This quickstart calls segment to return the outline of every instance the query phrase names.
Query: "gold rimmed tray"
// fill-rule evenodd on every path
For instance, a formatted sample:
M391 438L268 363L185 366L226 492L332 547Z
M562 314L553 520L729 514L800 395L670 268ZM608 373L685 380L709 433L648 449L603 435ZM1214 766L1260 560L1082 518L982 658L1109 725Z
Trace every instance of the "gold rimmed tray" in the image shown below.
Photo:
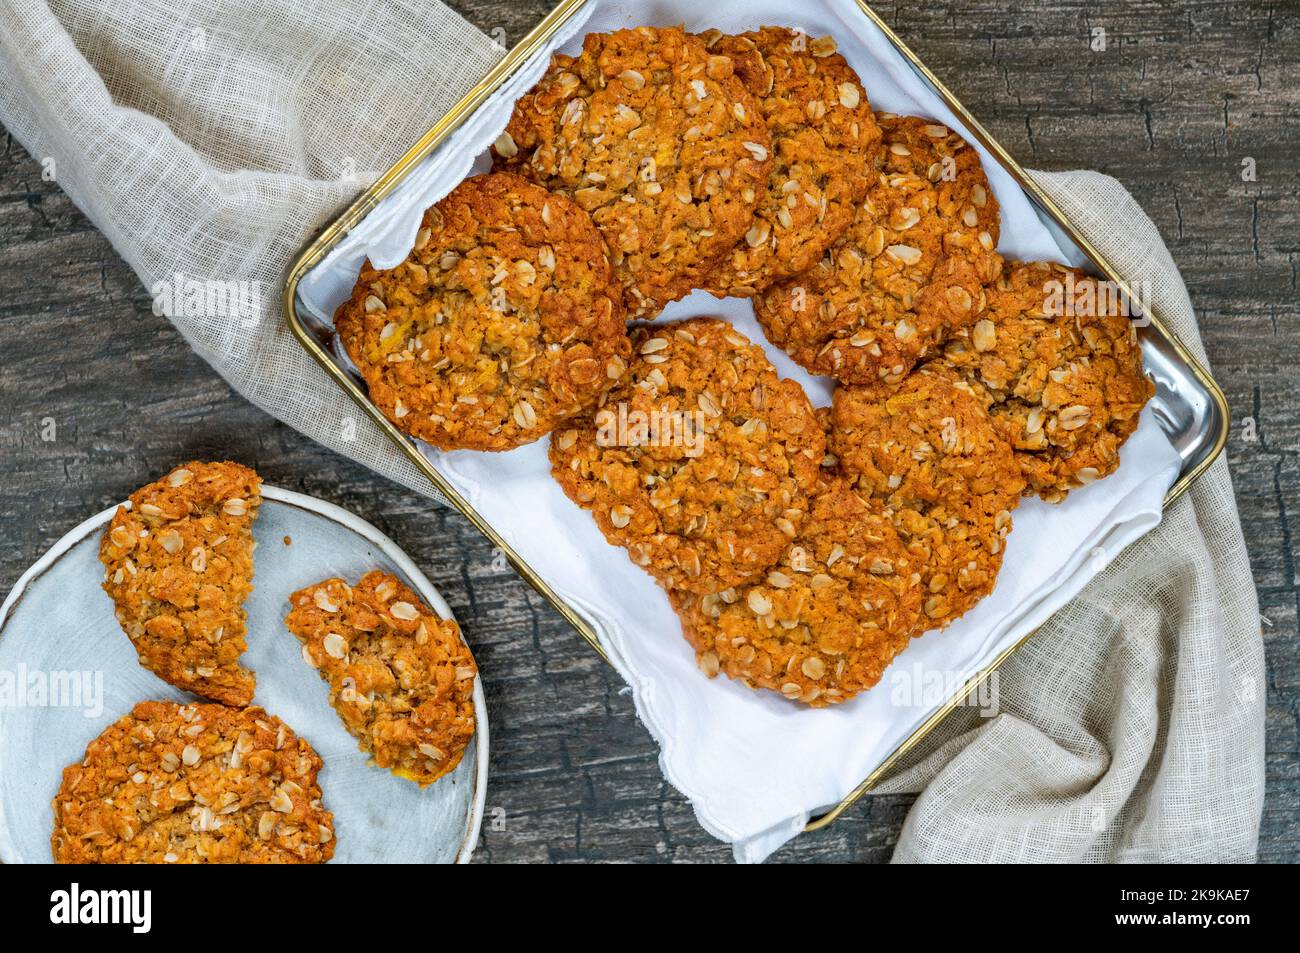
M372 404L350 366L331 345L332 328L300 307L299 284L339 242L549 41L585 4L586 0L564 0L379 179L302 251L289 270L284 293L285 317L297 339L332 378L431 482L432 487L502 551L510 563L602 656L608 658L595 632L579 612L565 602L474 508L442 473ZM1147 370L1159 386L1152 405L1155 417L1182 459L1180 474L1164 499L1166 506L1183 493L1220 453L1226 442L1230 416L1223 393L1208 372L1161 321L1158 314L1148 313L1138 329ZM866 3L856 0L863 18L879 30L920 80L934 92L1024 192L1038 216L1062 248L1091 265L1090 270L1114 283L1131 303L1143 301L1105 257L1081 233L1054 202ZM888 774L889 770L1031 636L1027 635L992 659L945 703L936 709L846 797L806 825L809 830L826 826Z

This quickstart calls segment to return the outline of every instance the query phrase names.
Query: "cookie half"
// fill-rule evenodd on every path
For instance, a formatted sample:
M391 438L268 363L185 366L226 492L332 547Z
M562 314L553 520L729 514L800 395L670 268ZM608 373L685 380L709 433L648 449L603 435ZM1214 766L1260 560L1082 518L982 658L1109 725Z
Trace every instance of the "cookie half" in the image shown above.
M494 147L497 167L520 173L556 192L568 195L591 214L604 237L621 282L629 317L652 318L667 304L704 285L710 273L748 229L771 168L771 138L753 98L734 74L732 59L708 52L702 40L678 28L641 28L587 35L578 58L557 54L538 85L518 101L507 128Z
M133 493L129 505L118 509L102 539L99 557L106 569L103 587L115 604L118 621L134 645L142 665L176 687L228 705L241 706L252 702L256 676L238 662L246 647L246 612L242 606L252 589L254 540L251 531L260 503L261 480L253 470L233 462L208 463L195 461L174 468L165 477Z
M985 309L983 285L996 278L1002 263L995 250L999 233L999 211L976 153L962 138L943 125L915 117L900 117L882 113L876 115L883 134L883 164L848 230L809 271L777 283L754 300L755 313L770 340L812 373L832 376L841 382L876 387L896 383L936 349L953 330L972 324Z
M922 607L925 628L942 628L966 612L993 590L1012 523L1012 513L1026 484L1010 447L998 434L979 399L948 369L927 365L881 396L874 389L842 386L833 393L833 450L845 474L859 491L887 507L895 529L913 557L925 595Z
M238 709L215 704L181 705L148 700L107 728L87 748L83 760L64 769L61 786L52 803L55 823L50 846L57 863L322 863L334 853L333 817L324 807L317 775L323 763L309 744L277 718L256 707Z
M863 499L842 480L835 479L815 498L809 516L775 568L753 582L702 596L677 591L671 594L685 634L697 653L697 665L711 677L721 672L752 687L775 691L787 698L817 707L843 702L876 684L889 664L917 631L922 595L913 559L878 502Z
M1062 500L1069 491L1109 475L1119 466L1119 449L1136 428L1142 408L1155 393L1154 384L1145 376L1136 328L1127 304L1110 285L1073 268L1053 263L1016 263L1011 263L1002 279L989 289L987 313L973 327L957 332L944 351L944 359L986 397L989 414L1000 435L1013 446L1029 491L1053 503Z
M328 683L330 701L350 733L379 766L424 787L456 768L475 731L473 689L477 668L455 621L440 618L395 576L376 570L365 574L354 587L335 577L293 593L286 625L302 644L304 660Z
M510 174L499 173L469 178L425 213L409 256L395 268L382 271L365 262L351 296L337 311L334 324L348 353L365 378L371 399L398 428L441 449L507 450L539 439L561 420L595 401L623 372L629 352L621 296L601 238L589 216L570 200Z
M737 75L752 95L772 137L772 167L749 229L709 278L705 288L718 297L750 297L776 281L805 271L816 263L828 246L847 230L875 174L881 134L858 75L838 52L831 36L814 37L776 26L737 35L724 35L715 30L703 36L711 52L731 57Z
M637 328L633 333L635 352L628 374L597 409L571 421L552 435L550 454L553 474L569 498L591 512L608 542L627 548L632 560L666 586L701 593L715 592L755 577L774 564L805 515L825 451L825 438L804 391L795 382L781 379L761 349L724 321L699 317L685 322Z

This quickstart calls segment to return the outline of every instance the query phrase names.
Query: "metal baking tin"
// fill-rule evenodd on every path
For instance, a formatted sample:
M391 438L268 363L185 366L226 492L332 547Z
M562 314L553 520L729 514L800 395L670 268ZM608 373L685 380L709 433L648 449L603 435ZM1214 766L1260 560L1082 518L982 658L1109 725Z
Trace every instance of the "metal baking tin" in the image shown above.
M413 440L398 430L370 401L361 383L330 348L332 329L297 309L298 282L357 224L571 18L587 0L564 0L548 15L366 191L302 250L289 269L283 294L285 317L297 340L440 493L504 554L516 571L567 620L602 657L609 660L594 631L496 532L418 450ZM1148 313L1149 324L1138 329L1145 366L1159 387L1151 407L1183 460L1181 473L1164 500L1166 507L1183 494L1220 454L1226 444L1230 419L1226 398L1211 375L1154 313ZM1073 247L1133 302L1141 301L1102 253L1085 238L1045 192L863 0L855 0L862 14L882 32L919 77L936 93L1027 194L1045 224L1064 248ZM826 827L873 787L984 680L1027 640L1030 636L1004 651L939 708L846 797L807 824L805 831Z

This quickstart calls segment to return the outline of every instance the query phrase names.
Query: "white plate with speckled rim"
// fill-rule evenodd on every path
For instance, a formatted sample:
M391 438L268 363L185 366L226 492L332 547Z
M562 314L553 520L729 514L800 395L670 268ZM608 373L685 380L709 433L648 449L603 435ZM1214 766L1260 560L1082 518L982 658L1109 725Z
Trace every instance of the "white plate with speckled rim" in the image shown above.
M255 588L246 603L249 619L248 649L241 661L257 673L256 703L281 719L310 742L325 763L319 777L325 806L334 813L337 844L334 863L466 863L477 844L485 802L488 767L488 716L480 679L474 685L477 732L457 769L425 790L370 763L328 703L327 685L302 659L299 644L283 625L291 592L334 575L353 581L372 567L397 573L442 617L453 618L450 606L408 556L391 539L360 518L330 503L264 484L262 505L256 523ZM133 647L115 620L112 603L100 587L99 540L117 508L111 507L74 528L23 574L0 608L0 862L51 863L52 802L64 767L81 759L88 742L142 700L194 700L139 666Z

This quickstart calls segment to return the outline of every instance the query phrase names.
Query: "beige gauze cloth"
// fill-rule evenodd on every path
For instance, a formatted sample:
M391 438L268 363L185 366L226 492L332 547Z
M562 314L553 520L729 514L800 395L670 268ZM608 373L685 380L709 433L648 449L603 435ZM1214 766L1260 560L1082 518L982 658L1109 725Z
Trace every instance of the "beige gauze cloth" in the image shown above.
M253 315L197 318L174 306L167 313L191 345L243 396L319 442L427 496L433 491L298 346L283 322L278 294L289 260L314 232L399 156L502 55L503 49L435 0L332 0L322 3L221 0L5 0L0 5L0 120L106 235L147 286L182 280L251 281L259 299ZM1124 552L999 671L999 715L984 719L959 711L882 790L919 791L894 856L901 861L1253 861L1264 794L1264 663L1257 602L1225 461L1222 457L1165 515L1162 525ZM1126 276L1149 283L1155 310L1201 360L1206 360L1187 292L1153 224L1118 182L1091 172L1039 174L1035 177Z

